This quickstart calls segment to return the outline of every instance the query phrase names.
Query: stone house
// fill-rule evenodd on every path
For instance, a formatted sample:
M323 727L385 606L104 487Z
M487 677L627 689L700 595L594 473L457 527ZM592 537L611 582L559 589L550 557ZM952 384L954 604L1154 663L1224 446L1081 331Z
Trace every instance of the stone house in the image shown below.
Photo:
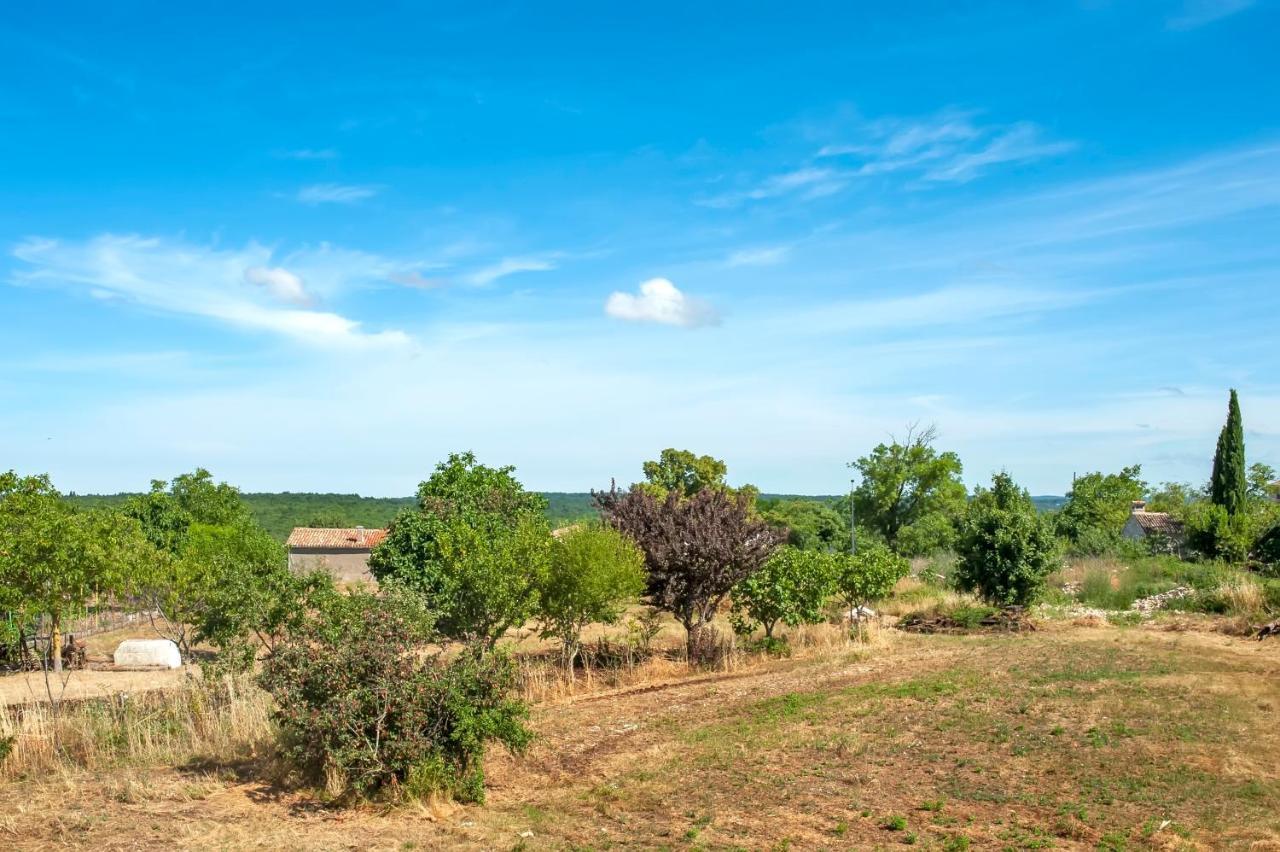
M325 570L339 582L373 582L368 563L372 549L387 536L386 529L344 528L318 528L298 527L291 532L287 540L289 568L296 573L305 573L315 570Z
M1183 525L1168 513L1147 511L1145 501L1133 501L1130 514L1122 531L1122 537L1127 540L1142 541L1148 544L1154 552L1177 553L1181 551L1184 539Z

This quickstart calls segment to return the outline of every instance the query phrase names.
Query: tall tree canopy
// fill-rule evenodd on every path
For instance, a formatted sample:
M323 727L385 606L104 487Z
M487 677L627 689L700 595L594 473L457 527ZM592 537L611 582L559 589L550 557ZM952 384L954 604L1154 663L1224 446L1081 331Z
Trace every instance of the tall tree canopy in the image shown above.
M690 662L698 662L700 634L735 584L757 572L786 535L752 513L750 496L713 488L704 488L683 499L677 491L669 491L663 500L641 486L622 493L615 489L595 495L603 517L612 526L631 537L643 550L648 573L648 592L657 606L674 614L686 629Z
M726 482L727 466L724 461L708 455L697 455L691 451L668 448L662 451L658 460L652 460L642 463L645 481L632 486L648 491L660 500L664 499L668 493L675 493L682 497L689 497L705 489L714 489L744 494L753 502L759 491L754 485L744 485L734 490Z
M1210 484L1211 499L1214 504L1223 507L1229 515L1233 516L1245 509L1248 501L1248 486L1242 418L1236 390L1232 388L1230 392L1227 420L1220 433L1214 458Z
M847 550L849 546L848 515L841 515L831 503L810 499L771 499L761 501L757 507L762 517L774 526L787 531L787 544L803 550L836 551Z
M870 454L850 463L863 477L853 496L857 523L873 531L895 550L905 555L921 555L949 545L953 535L953 523L964 510L967 492L961 478L963 467L955 452L940 452L933 446L937 433L933 427L917 432L913 427L902 440L876 446Z
M1117 474L1092 472L1076 478L1067 496L1067 500L1057 517L1059 531L1077 546L1091 552L1100 552L1118 541L1134 502L1142 499L1148 487L1141 479L1140 465L1125 467Z
M490 468L479 463L472 453L451 454L418 489L418 508L401 512L391 523L386 539L373 552L368 566L376 579L399 581L421 593L438 616L437 627L445 636L465 641L483 650L491 648L504 631L534 615L550 555L551 541L543 497L525 490L513 475L513 467Z

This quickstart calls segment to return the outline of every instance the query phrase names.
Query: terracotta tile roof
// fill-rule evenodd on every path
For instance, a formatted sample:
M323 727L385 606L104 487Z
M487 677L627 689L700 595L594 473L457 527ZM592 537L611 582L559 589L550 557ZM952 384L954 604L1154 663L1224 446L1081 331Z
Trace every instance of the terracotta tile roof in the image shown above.
M299 527L293 529L287 540L287 546L291 548L311 548L365 550L371 549L382 541L387 536L387 529L346 528L317 528Z
M1171 538L1180 538L1183 533L1183 527L1181 523L1172 517L1169 513L1161 512L1150 512L1143 510L1132 511L1131 517L1146 535L1159 535Z

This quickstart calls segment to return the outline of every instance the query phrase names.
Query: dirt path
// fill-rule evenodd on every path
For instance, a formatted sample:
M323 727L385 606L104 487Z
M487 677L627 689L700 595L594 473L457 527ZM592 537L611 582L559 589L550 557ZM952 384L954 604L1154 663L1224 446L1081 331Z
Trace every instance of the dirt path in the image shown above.
M494 753L487 762L489 792L486 806L427 805L396 808L327 809L311 798L230 774L168 769L77 776L23 791L15 784L0 792L0 834L13 848L456 849L690 846L768 848L786 840L795 848L864 848L902 844L909 833L924 848L960 848L958 837L978 848L1121 848L1280 848L1280 643L1261 644L1214 634L1057 627L1026 637L977 638L897 636L887 648L765 663L749 670L665 681L536 707L531 723L540 738L523 758ZM902 832L886 826L897 813L908 826Z

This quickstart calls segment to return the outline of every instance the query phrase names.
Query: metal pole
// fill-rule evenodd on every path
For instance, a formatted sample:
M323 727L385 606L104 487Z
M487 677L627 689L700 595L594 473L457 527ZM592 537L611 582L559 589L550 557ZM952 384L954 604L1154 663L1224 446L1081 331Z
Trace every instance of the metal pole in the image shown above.
M851 554L856 554L856 531L854 501L855 480L851 478L850 497L850 525L851 547Z

